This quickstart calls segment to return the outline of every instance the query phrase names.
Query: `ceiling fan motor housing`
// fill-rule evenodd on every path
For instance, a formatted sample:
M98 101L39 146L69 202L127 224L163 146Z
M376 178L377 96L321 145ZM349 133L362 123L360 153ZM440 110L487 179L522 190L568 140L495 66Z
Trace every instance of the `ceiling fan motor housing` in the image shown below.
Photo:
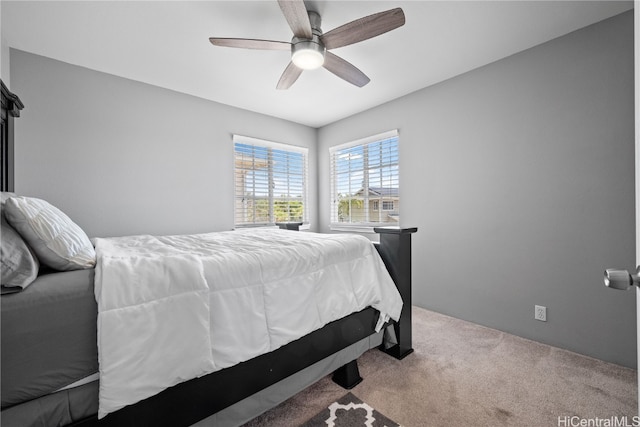
M324 62L325 48L324 44L320 38L322 35L320 15L314 12L309 12L309 18L312 29L312 39L307 38L293 37L291 43L291 48L292 60L297 67L304 69L313 69L321 67Z

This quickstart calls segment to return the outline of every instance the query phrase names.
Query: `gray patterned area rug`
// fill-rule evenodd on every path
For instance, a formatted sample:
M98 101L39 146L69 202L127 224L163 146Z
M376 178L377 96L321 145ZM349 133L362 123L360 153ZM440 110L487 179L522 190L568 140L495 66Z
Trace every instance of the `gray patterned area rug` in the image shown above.
M322 426L331 427L402 427L401 425L391 420L368 405L349 392L346 395L334 402L300 427L318 427Z

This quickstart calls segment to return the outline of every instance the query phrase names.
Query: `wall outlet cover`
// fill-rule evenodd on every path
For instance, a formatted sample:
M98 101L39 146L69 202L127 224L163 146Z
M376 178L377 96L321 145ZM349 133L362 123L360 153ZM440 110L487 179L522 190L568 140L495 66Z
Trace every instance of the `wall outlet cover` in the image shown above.
M544 306L535 305L534 319L538 320L547 322L546 321L546 307Z

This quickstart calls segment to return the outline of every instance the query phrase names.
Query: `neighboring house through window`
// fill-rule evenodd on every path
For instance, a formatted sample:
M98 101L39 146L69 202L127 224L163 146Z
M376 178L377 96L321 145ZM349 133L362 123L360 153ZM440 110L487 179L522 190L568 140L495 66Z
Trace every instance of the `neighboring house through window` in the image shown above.
M278 222L308 222L306 201L307 191L307 165L308 149L300 147L272 142L238 135L234 135L235 181L235 227L271 226Z
M394 130L330 148L331 178L331 221L333 229L356 227L370 227L378 225L399 225L399 139L397 130Z

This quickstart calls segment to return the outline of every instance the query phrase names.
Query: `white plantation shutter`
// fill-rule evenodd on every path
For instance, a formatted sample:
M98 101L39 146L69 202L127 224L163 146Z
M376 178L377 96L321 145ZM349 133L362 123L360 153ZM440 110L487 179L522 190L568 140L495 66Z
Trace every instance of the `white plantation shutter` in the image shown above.
M399 188L399 138L397 129L330 148L331 180L331 228L386 225L399 225L399 209L400 205Z
M308 149L238 135L234 135L235 187L235 227L252 226L266 226L273 225L277 222L307 222L307 157Z

